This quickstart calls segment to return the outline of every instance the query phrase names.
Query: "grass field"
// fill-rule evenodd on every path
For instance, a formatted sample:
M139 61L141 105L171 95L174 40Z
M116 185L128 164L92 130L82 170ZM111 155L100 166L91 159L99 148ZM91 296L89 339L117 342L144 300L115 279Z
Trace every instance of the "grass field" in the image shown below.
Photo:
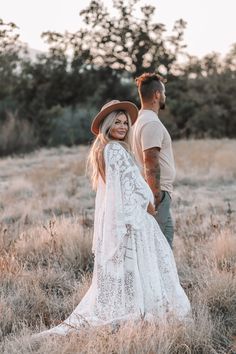
M216 353L236 353L234 346L234 338L236 334L236 148L236 140L199 140L174 142L174 149L177 171L177 176L173 198L173 213L175 221L175 231L174 252L181 282L191 301L193 310L194 322L188 326L172 324L164 328L151 325L141 321L138 326L127 325L122 327L115 333L109 328L91 328L65 338L51 338L38 344L31 339L31 334L58 324L69 315L83 296L90 284L93 261L91 246L93 228L94 194L85 173L85 161L88 148L83 146L70 148L45 149L23 156L5 158L0 160L0 348L2 354L22 354L39 353L43 354L108 353L156 353L161 354L174 353L178 354L197 353L207 354Z

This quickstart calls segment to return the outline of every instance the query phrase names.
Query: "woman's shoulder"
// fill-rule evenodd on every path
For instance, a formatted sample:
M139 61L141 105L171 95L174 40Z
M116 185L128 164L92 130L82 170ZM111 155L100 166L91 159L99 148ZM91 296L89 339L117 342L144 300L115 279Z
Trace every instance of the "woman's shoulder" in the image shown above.
M107 143L105 147L104 151L111 151L109 150L118 151L122 151L127 152L127 150L117 141L111 141Z
M128 152L118 141L109 141L111 142L107 143L104 149L104 151L105 159L112 160L113 162L117 161L121 159L127 158L129 153Z

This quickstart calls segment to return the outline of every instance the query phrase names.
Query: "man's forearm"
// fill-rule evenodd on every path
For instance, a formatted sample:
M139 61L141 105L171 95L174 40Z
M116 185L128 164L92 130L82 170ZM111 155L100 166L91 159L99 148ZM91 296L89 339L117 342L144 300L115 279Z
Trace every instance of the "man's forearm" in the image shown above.
M154 196L154 200L155 206L156 207L159 205L161 197L160 182L160 165L156 166L152 168L149 168L145 166L144 172L145 174L145 178L150 187L152 191Z
M159 155L159 151L156 149L151 149L144 152L144 172L145 178L151 189L154 195L155 208L156 206L156 209L160 202L161 197L160 182L160 172Z

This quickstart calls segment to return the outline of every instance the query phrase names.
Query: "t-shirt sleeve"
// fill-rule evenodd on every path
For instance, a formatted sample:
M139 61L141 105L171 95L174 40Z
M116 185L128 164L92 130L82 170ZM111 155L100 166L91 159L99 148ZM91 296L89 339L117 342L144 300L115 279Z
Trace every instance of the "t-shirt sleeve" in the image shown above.
M141 141L142 151L143 151L150 148L157 147L162 148L163 136L163 130L161 126L158 122L149 122L144 125L141 131Z

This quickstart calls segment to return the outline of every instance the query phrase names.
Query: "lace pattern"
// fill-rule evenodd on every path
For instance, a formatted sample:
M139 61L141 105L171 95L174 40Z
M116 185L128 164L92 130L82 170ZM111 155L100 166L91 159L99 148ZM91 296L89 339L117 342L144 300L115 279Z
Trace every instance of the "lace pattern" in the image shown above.
M188 315L190 310L190 303L179 282L176 266L172 251L153 216L147 213L147 206L149 201L153 201L153 196L151 191L129 153L117 142L112 142L106 145L104 153L106 168L106 185L100 177L98 185L95 208L94 235L93 249L95 256L95 262L92 283L90 288L80 303L70 316L61 325L51 329L49 333L67 333L70 327L80 328L82 317L91 325L114 323L123 320L141 319L145 318L149 320L158 321L166 317L167 313L173 313L176 317L181 319Z

